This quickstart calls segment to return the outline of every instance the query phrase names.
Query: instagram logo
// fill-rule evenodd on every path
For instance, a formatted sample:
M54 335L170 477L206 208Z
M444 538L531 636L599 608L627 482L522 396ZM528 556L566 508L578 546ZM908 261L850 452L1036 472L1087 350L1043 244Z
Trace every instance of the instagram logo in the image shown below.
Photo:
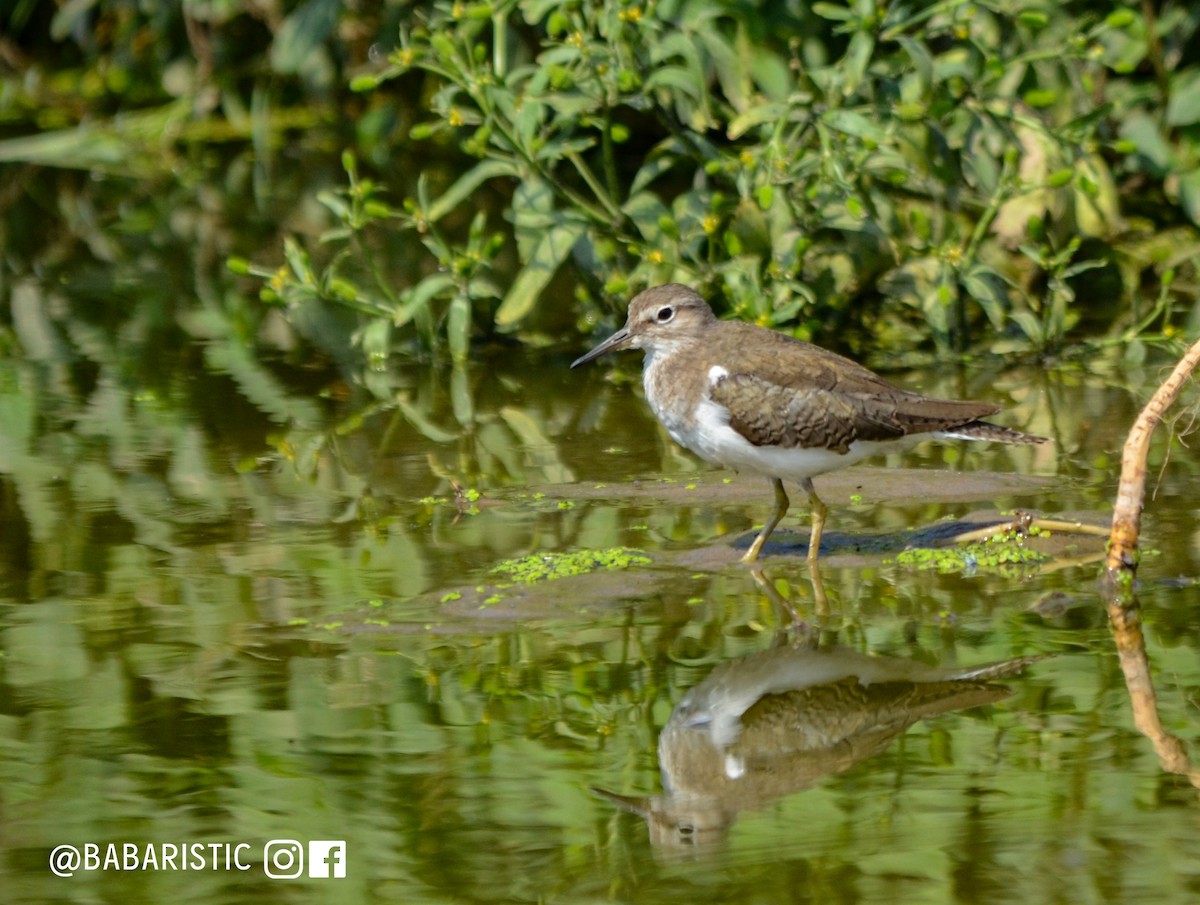
M308 877L313 878L346 878L346 846L345 841L322 840L310 840L308 844L309 862Z
M268 878L279 879L293 879L302 875L304 866L304 848L299 841L278 839L267 842L264 847L264 870ZM344 874L344 858L343 860L343 876Z

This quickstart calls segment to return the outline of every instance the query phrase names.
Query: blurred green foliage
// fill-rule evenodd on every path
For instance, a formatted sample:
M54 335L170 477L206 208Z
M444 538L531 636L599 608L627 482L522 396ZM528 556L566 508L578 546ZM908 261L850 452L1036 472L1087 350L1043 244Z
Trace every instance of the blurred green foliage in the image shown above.
M1158 20L1124 6L942 2L933 4L730 4L707 0L582 4L561 0L438 5L404 25L386 66L366 68L351 85L372 93L395 81L427 98L428 114L408 135L429 144L431 157L463 155L451 179L438 163L422 168L413 195L394 207L348 158L349 189L323 199L341 224L322 238L332 250L318 267L294 249L285 268L268 274L267 296L291 303L316 297L357 308L378 318L364 336L377 353L390 348L390 332L413 324L430 345L444 338L455 358L464 356L475 329L534 332L565 294L550 282L565 263L573 265L586 323L597 319L605 299L622 299L651 284L678 279L724 299L738 316L810 336L869 331L886 350L913 348L930 338L939 353L976 347L1054 353L1072 339L1106 337L1123 342L1193 328L1197 241L1188 127L1200 117L1182 97L1194 74L1183 55L1197 23L1179 9ZM377 229L403 230L414 240L403 280L379 269L365 275L357 248ZM504 198L498 212L477 202L485 184Z
M305 157L343 148L344 184L313 187L326 217L318 230L280 220L282 263L252 264L276 253L240 247L228 261L235 273L257 275L264 299L283 305L293 328L344 361L353 343L376 365L397 349L446 349L460 361L478 337L505 332L531 344L612 318L641 287L673 279L691 283L738 316L900 363L907 353L980 350L1050 354L1098 342L1124 343L1135 358L1153 341L1195 331L1200 177L1197 18L1181 6L1030 2L841 3L524 0L357 6L326 0L264 5L237 0L152 5L126 0L51 5L22 1L0 16L0 164L21 162L187 181L219 170L212 149L248 146L252 196L266 209L278 168L303 169Z

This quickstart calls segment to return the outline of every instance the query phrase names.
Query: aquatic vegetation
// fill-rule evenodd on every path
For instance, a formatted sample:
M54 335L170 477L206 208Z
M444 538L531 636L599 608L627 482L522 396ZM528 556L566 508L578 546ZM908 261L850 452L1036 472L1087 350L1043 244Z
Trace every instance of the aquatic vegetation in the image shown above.
M551 552L535 554L517 559L506 560L493 567L492 571L506 573L516 582L531 583L585 574L592 571L626 569L636 565L646 565L653 561L639 550L630 548L617 547L601 550L583 550L564 553Z
M947 547L908 549L896 555L895 562L900 565L919 570L935 570L941 573L960 573L971 575L983 572L998 572L1015 571L1050 561L1052 557L1025 544L1029 537L1048 536L1048 532L1035 528L1024 531L1011 530L998 533L984 540Z

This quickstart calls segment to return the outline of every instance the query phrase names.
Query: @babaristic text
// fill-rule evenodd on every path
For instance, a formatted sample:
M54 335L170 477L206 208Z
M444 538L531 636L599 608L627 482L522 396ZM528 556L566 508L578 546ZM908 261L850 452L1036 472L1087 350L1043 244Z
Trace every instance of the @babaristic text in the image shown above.
M314 840L274 839L260 845L243 842L88 842L77 844L66 843L55 846L49 856L49 868L58 877L70 877L82 872L131 871L249 871L261 868L267 877L274 879L315 878L345 878L347 868L346 842L342 840Z

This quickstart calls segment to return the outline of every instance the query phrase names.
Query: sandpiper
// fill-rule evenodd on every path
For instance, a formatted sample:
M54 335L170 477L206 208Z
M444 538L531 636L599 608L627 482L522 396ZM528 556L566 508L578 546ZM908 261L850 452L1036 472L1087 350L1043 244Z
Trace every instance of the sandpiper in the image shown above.
M816 563L827 509L814 490L812 476L844 468L871 456L902 449L924 439L997 441L1012 444L1041 444L1048 440L979 420L1000 410L989 403L938 399L899 388L850 359L776 331L736 321L720 321L706 302L690 287L673 283L649 288L632 299L625 326L570 365L575 368L610 352L633 347L645 350L643 384L649 405L674 440L707 461L768 477L774 489L775 510L741 559L753 563L790 505L783 481L792 479L807 493L813 514L808 560Z

